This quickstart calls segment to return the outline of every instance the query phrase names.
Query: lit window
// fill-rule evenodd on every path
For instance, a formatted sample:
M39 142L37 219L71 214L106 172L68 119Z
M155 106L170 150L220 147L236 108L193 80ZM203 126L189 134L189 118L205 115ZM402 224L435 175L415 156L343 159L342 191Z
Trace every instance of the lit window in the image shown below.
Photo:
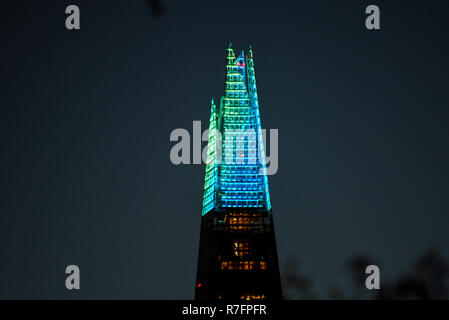
M265 296L266 295L257 293L258 294L242 294L240 298L242 300L256 300L265 299Z

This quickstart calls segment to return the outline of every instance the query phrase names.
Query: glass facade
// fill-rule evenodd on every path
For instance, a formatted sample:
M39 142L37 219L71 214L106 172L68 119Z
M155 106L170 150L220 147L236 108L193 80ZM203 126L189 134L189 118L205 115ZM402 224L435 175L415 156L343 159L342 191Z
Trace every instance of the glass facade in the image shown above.
M230 43L227 48L226 60L225 95L221 98L219 110L212 99L207 152L207 157L202 214L205 215L213 209L218 210L226 208L260 208L270 212L271 208L265 162L265 157L254 68L253 53L251 47L246 57L243 51L237 58Z

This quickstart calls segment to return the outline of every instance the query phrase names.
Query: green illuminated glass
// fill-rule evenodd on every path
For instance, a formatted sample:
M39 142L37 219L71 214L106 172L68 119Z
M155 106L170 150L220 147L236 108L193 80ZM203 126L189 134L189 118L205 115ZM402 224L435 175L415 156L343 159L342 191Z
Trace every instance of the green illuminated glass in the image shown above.
M220 103L220 107L218 111L212 99L207 152L207 157L202 214L205 215L213 209L218 210L228 208L255 208L270 211L271 209L262 133L256 83L252 48L250 47L247 56L243 52L236 58L230 42L227 48L226 62L225 94Z

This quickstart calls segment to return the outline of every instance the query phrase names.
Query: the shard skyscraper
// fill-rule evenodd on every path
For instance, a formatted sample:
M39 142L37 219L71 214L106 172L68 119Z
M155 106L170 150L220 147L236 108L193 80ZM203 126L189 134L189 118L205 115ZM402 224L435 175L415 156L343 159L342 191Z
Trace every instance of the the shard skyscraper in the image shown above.
M202 217L195 298L201 300L215 300L220 299L235 300L282 299L282 293L267 173L265 162L264 141L262 133L252 47L237 57L229 42L226 53L225 93L217 106L212 98L204 189Z

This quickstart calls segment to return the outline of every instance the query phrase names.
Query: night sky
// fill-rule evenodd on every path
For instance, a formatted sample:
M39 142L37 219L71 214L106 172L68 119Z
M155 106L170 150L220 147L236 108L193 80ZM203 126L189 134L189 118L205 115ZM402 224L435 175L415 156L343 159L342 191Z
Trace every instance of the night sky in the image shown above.
M382 278L402 271L418 255L431 246L440 246L444 255L449 256L449 26L447 1L225 1L160 1L162 8L143 1L1 1L0 99L0 298L124 299L193 299L201 217L204 165L174 166L170 161L170 132L178 127L192 131L192 120L202 120L204 130L208 125L211 96L218 100L224 92L225 50L228 39L238 53L250 41L253 46L263 128L279 130L279 172L269 178L281 272L289 257L300 256L304 272L315 277L317 290L323 297L328 284L344 282L341 263L357 251L378 258ZM68 291L65 287L65 266L76 263L81 268L81 291ZM368 31L365 27L365 7L371 3L381 7L381 31ZM65 30L65 7L75 3L81 8L81 31Z

